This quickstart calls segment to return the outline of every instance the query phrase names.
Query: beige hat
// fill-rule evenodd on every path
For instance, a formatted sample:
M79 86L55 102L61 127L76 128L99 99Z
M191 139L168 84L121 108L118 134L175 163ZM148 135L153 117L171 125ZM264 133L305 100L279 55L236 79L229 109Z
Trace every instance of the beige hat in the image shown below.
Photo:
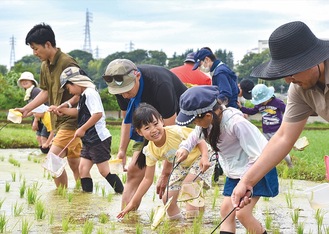
M102 77L106 82L108 86L108 89L109 93L114 94L121 94L129 91L134 87L135 83L136 77L132 75L129 75L130 72L135 70L136 71L138 70L136 65L131 61L127 59L116 59L109 63L106 69L105 73Z
M34 75L30 72L26 71L28 72L23 72L20 77L17 81L17 85L22 88L21 84L20 83L21 80L30 80L35 83L33 84L36 86L38 86L38 82L34 79Z
M68 67L61 73L60 80L61 87L60 88L62 89L68 81L73 82L71 83L84 87L96 88L93 82L87 75L83 70L78 67Z

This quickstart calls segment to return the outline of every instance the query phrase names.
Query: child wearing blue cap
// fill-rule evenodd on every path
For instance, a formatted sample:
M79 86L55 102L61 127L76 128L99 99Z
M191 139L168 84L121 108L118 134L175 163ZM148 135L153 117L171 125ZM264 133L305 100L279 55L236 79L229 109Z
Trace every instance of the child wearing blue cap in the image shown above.
M262 134L257 127L244 118L242 112L232 107L225 108L218 99L219 91L217 87L213 86L197 86L189 89L183 93L180 99L180 112L176 120L177 125L187 125L193 121L197 126L187 139L182 142L179 149L176 154L178 160L186 158L190 151L200 139L205 139L211 146L215 152L220 152L219 157L220 163L226 176L226 180L223 192L224 198L220 209L221 219L225 217L233 210L232 214L220 225L220 233L224 234L232 234L236 232L236 225L235 218L237 218L246 229L248 233L255 233L259 234L267 232L253 215L253 209L261 196L268 197L275 197L278 193L278 180L276 168L274 168L267 174L262 179L253 189L250 205L236 212L230 198L235 187L242 177L258 158L267 143L266 139Z
M172 197L172 201L167 211L168 216L170 220L177 220L182 219L182 215L180 209L177 204L177 199L183 183L191 182L195 179L202 180L210 187L212 174L214 166L214 161L209 161L207 143L203 140L198 141L188 154L188 159L181 161L176 160L175 153L179 146L182 140L186 139L194 129L173 125L164 127L164 122L159 112L152 106L142 102L139 107L134 111L133 118L133 125L138 133L150 142L143 149L146 161L143 165L139 164L140 167L146 164L146 168L144 177L133 197L124 209L118 214L117 218L123 218L129 211L137 209L144 195L153 183L156 164L159 161L167 160L171 164L175 164L170 177L166 192L162 198L164 205ZM191 218L199 215L199 210L203 210L204 204L197 206L193 203L186 202L186 217ZM165 166L169 164L162 164Z
M262 129L263 133L267 140L270 140L279 128L281 125L286 106L286 104L281 100L274 95L274 87L268 87L263 84L256 84L251 91L251 101L255 106L252 108L243 107L238 103L240 110L244 113L249 115L253 115L261 112L262 118ZM293 167L290 155L289 154L284 158L289 168Z

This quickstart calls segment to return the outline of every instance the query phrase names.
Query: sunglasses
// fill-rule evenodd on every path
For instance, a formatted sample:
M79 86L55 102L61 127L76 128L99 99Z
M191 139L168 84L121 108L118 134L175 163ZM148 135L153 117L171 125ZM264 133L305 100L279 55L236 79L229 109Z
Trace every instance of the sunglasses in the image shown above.
M118 82L123 82L123 80L124 76L128 75L130 72L134 70L133 68L132 70L130 70L127 72L121 75L111 75L113 76L109 75L102 75L102 78L108 83L114 82L112 81L114 80Z

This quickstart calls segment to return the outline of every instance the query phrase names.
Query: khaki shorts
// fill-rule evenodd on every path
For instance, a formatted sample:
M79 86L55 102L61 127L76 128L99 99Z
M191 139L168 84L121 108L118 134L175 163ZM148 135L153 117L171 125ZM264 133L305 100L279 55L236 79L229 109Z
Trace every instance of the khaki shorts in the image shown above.
M52 144L63 149L72 139L74 137L75 131L76 130L59 130L56 134L55 136ZM65 155L69 158L79 158L80 156L81 151L82 147L82 143L80 138L75 138L70 144L67 148L67 155Z

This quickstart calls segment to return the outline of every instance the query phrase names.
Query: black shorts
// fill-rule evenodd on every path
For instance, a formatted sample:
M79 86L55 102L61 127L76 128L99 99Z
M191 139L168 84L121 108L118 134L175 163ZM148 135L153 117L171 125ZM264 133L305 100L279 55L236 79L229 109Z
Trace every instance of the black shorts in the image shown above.
M97 144L93 145L88 145L84 144L81 151L81 157L90 160L94 163L97 164L101 163L110 159L111 157L110 152L111 154L111 137L110 137L105 140Z

